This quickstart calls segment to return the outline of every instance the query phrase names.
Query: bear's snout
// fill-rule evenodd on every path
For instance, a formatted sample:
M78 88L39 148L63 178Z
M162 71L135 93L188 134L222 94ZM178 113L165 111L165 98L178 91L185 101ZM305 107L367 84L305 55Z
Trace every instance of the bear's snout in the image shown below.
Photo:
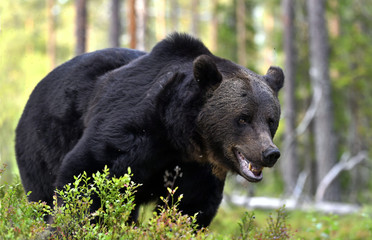
M280 156L280 152L278 148L274 147L269 147L262 153L263 159L264 162L266 167L272 167L276 162L279 158Z

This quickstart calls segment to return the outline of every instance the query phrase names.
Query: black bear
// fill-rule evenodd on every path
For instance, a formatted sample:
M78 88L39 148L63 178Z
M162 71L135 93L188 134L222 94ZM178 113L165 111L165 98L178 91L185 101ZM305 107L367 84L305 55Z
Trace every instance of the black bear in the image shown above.
M261 181L263 167L272 167L281 154L272 141L277 129L280 116L280 107L277 95L283 85L284 77L282 70L277 67L270 67L266 75L261 76L228 60L214 56L200 41L186 34L174 33L156 45L150 53L126 49L107 49L78 56L55 69L38 84L31 95L16 130L16 155L22 182L26 191L31 191L29 201L44 201L51 205L54 190L74 180L73 176L85 171L90 175L107 165L112 176L122 176L131 166L134 182L142 184L135 196L136 207L165 195L164 174L178 166L183 176L177 178L175 185L179 187L178 193L185 195L179 207L185 215L198 213L197 221L200 226L208 226L215 215L221 201L225 178L228 171L238 173L250 182Z

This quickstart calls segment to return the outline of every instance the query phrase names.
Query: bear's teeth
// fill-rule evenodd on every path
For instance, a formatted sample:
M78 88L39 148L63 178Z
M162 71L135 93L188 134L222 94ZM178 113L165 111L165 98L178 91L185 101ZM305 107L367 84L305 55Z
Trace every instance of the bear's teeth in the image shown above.
M237 155L240 160L244 165L248 167L248 170L254 174L256 176L260 175L262 171L263 167L258 167L252 164L251 163L251 162L247 160L243 154L239 151L237 151Z
M258 174L262 171L263 167L256 167L254 166L249 162L248 168L250 168L248 169L254 173Z

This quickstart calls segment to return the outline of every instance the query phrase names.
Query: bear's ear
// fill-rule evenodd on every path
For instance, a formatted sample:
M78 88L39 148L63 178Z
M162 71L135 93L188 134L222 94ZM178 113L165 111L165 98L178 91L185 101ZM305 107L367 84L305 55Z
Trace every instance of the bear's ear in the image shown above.
M222 76L220 72L218 70L216 65L211 57L207 55L201 55L194 60L193 65L193 72L195 80L196 80L201 88L206 90L211 89L213 90L217 89L220 84L222 80Z
M283 87L284 81L284 75L282 69L279 67L277 67L271 66L264 77L267 84L277 93Z

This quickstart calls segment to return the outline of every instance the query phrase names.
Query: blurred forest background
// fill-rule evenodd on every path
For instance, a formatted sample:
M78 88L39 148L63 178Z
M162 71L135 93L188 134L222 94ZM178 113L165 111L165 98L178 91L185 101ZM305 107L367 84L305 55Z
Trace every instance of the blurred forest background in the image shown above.
M229 59L262 74L272 65L282 66L286 75L285 86L280 95L283 110L281 123L275 141L282 151L282 157L273 169L265 169L264 180L257 184L248 184L231 175L228 186L240 185L240 193L250 196L290 197L313 201L330 200L360 204L372 202L371 150L372 138L371 126L372 122L372 1L366 0L281 0L208 0L204 1L190 0L1 0L0 6L0 164L6 163L8 169L2 176L0 183L13 181L18 172L14 155L14 130L30 93L39 81L56 66L81 53L109 47L126 47L149 51L159 41L174 31L187 32L201 39L215 55Z

